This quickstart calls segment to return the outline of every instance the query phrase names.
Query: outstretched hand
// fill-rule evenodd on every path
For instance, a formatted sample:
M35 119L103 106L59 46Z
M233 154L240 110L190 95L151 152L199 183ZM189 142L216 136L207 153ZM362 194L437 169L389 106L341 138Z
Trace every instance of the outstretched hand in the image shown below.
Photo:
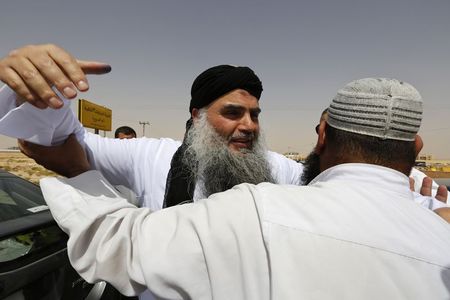
M59 108L63 106L63 102L51 88L54 85L58 91L67 98L71 99L77 97L77 91L86 91L90 88L85 74L102 74L110 72L111 68L108 64L98 62L77 60L70 54L63 49L53 44L46 44L44 45L30 45L11 51L8 56L0 60L0 80L7 84L23 101L27 101L39 108L46 108L49 106L53 108Z
M433 180L429 177L424 177L420 191L421 196L432 196L432 190ZM445 203L447 202L448 191L445 185L439 185L435 196L436 200L438 200ZM414 186L415 182L413 178L410 177L409 179L411 192L412 191L414 191Z
M68 138L62 145L48 147L35 144L22 140L18 140L19 147L22 153L35 160L39 164L48 169L66 177L74 177L91 169L85 151L78 142L74 134L71 134Z
M425 177L423 180L421 188L420 193L423 196L432 196L432 179L429 177ZM435 198L440 201L446 203L447 199L448 191L445 185L439 185ZM450 207L442 207L434 210L434 212L442 218L449 223L450 223ZM413 192L414 190L414 179L410 178L410 187Z

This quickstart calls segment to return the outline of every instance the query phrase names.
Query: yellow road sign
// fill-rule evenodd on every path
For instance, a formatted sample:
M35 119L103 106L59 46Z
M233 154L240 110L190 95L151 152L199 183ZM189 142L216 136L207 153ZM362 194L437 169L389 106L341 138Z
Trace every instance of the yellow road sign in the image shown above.
M112 123L112 110L103 106L101 106L84 99L79 99L78 108L78 114L80 122L86 127L101 130L107 131L111 131Z

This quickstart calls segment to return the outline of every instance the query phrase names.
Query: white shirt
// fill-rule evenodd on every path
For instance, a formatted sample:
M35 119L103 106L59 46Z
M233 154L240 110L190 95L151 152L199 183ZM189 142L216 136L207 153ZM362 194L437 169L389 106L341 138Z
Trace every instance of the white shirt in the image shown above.
M92 171L71 179L45 179L41 181L42 190L54 217L63 230L69 234L68 251L71 262L77 271L88 281L106 280L128 295L139 293L147 287L158 297L170 299L448 299L450 295L450 255L450 226L431 211L415 204L405 175L388 168L362 164L344 164L326 170L308 186L282 186L265 183L257 185L242 184L228 191L216 194L205 200L152 213L146 208L135 208L119 195L98 172Z

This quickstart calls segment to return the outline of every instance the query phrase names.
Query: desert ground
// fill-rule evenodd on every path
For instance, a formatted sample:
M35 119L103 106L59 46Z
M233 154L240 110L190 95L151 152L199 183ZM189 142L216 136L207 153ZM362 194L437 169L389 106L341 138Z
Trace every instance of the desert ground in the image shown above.
M0 152L0 169L10 172L25 179L37 184L39 183L39 179L49 176L55 176L56 174L46 169L39 165L33 160L27 157L23 154L19 152Z

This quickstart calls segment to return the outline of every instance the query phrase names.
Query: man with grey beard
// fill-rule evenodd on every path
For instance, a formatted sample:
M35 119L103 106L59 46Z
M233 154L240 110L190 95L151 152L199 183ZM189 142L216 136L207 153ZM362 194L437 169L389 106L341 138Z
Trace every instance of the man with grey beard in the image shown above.
M192 174L197 174L198 178L201 183L205 195L209 195L227 190L238 184L245 182L249 183L274 182L269 163L266 158L267 150L260 135L256 133L238 133L230 138L249 138L255 141L251 149L243 148L237 152L229 150L227 139L219 135L209 123L207 119L206 109L200 109L198 120L194 127L189 130L186 137L186 144L187 148L183 157L183 162L192 170Z

